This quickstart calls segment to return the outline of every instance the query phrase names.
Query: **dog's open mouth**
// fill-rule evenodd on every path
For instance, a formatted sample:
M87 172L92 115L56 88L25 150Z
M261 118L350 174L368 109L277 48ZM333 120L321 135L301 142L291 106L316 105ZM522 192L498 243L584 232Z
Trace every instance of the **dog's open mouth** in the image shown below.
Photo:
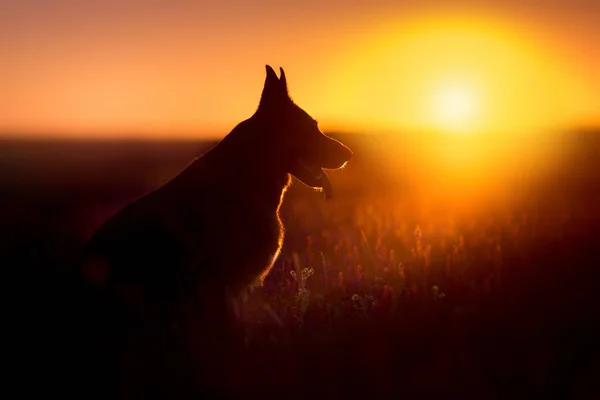
M327 199L332 198L332 188L330 180L324 170L320 167L311 165L305 161L298 158L294 163L291 173L298 179L309 187L318 188L322 189Z

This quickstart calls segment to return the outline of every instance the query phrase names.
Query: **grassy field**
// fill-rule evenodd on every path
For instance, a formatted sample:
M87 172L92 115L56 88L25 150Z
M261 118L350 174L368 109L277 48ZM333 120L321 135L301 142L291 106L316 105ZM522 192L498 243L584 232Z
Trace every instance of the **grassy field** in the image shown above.
M253 289L244 301L242 312L244 350L230 356L227 370L230 393L280 394L290 398L353 396L431 398L443 395L476 398L517 398L539 396L581 398L600 393L596 381L600 378L598 286L600 271L600 165L600 132L570 133L551 166L523 173L523 164L513 163L510 173L483 175L487 190L478 192L479 181L462 187L458 181L436 179L439 169L429 166L411 147L383 136L340 136L357 154L345 170L330 173L336 198L329 202L307 188L295 184L287 195L281 214L288 229L283 253L262 288ZM15 369L55 387L83 379L59 365L77 363L68 346L77 317L64 310L82 299L69 285L68 275L87 239L99 225L122 205L165 182L212 143L140 142L2 142L0 146L0 261L6 273L3 280L14 322L9 329L25 342L15 360Z

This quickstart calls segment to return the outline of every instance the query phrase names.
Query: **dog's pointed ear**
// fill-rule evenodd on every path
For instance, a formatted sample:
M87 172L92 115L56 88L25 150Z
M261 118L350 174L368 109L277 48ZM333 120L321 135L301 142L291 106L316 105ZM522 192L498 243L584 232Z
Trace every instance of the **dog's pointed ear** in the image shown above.
M266 82L270 82L270 81L274 82L278 81L278 78L274 70L270 65L267 65L265 66L266 70Z
M278 78L275 72L271 66L266 65L266 78L264 86L259 105L259 108L264 107L269 103L272 103L275 98L279 96L280 88L280 83Z
M282 67L280 67L280 77L279 79L280 85L283 91L286 96L290 96L289 95L287 84L287 81L285 73Z

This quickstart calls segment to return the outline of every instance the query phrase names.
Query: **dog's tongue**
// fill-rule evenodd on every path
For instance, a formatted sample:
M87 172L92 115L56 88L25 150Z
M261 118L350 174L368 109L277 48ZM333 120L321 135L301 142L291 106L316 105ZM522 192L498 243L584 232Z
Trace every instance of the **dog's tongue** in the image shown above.
M322 188L326 199L330 199L332 196L332 185L327 175L322 168L316 167L311 167L299 160L293 166L291 171L293 175L305 184L311 187L315 187Z
M324 192L326 200L327 199L331 199L332 197L332 186L330 181L327 175L323 170L324 169L320 169L320 174L318 178L321 182L321 186Z

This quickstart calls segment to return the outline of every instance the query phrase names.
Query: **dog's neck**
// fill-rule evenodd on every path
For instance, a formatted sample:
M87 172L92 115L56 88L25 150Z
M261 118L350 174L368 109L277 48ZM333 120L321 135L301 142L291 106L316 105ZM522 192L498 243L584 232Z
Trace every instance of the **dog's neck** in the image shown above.
M212 190L220 192L228 196L237 196L245 198L260 207L277 210L281 202L283 194L291 181L290 176L282 165L273 159L273 150L268 148L261 148L257 137L256 130L260 129L260 124L251 118L237 125L222 141L201 157L197 159L187 168L182 172L178 178L187 181L182 185L190 188L201 187L205 190Z

